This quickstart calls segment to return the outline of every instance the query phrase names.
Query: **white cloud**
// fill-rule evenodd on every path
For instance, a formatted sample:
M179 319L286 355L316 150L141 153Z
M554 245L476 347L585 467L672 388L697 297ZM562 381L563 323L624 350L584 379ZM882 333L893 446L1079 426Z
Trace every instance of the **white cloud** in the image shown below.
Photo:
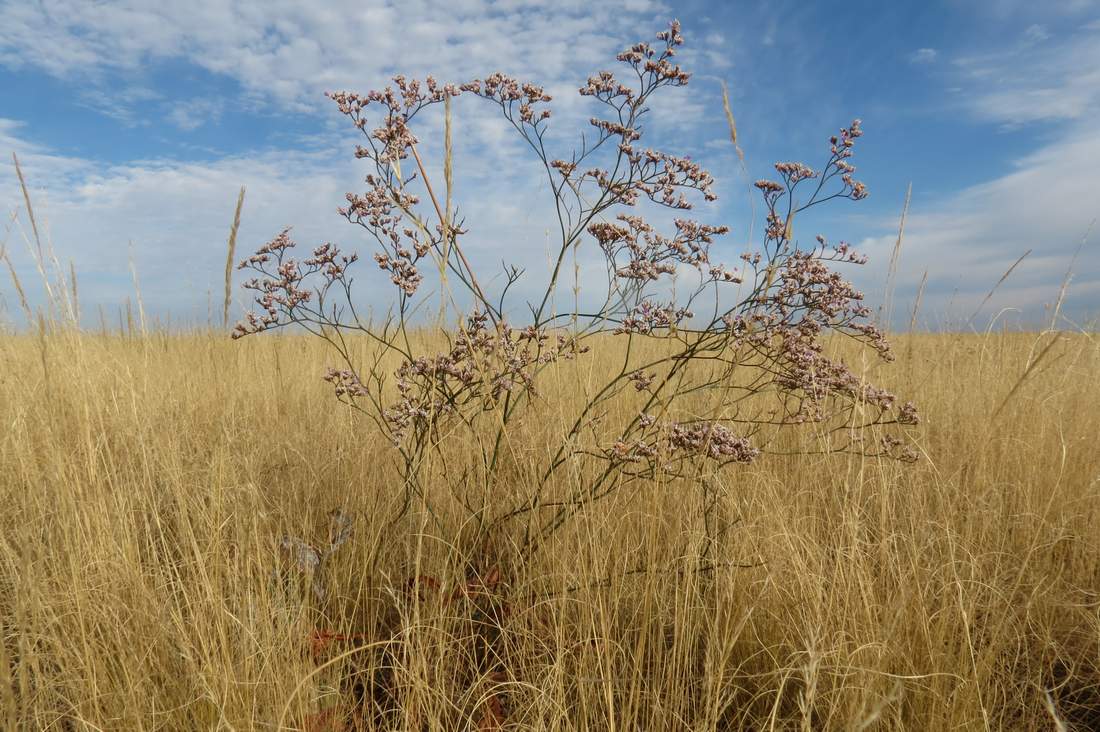
M128 265L130 242L147 306L156 312L192 316L204 305L206 288L217 290L218 261L224 265L224 248L238 187L246 184L248 191L240 235L241 252L254 247L288 224L296 224L305 244L315 244L318 239L348 233L335 227L332 212L346 188L353 188L357 176L347 164L340 166L334 150L313 153L285 150L247 158L227 158L211 163L149 161L106 167L89 160L63 156L20 140L12 122L0 120L0 147L18 151L39 223L63 263L71 258L80 279L82 298L88 305L103 304L110 308L133 294ZM22 239L31 235L11 160L0 169L0 205L5 214L18 210L23 233L14 235L9 245L17 271L41 303L33 261Z
M175 318L205 318L207 295L219 304L226 240L239 186L247 187L237 252L242 257L289 225L304 252L325 240L362 254L357 276L359 305L381 307L392 301L393 287L370 259L375 246L363 230L348 224L334 212L347 191L361 190L365 166L348 155L349 140L323 145L310 152L289 148L207 162L142 161L105 167L89 160L63 156L20 139L21 125L0 117L0 148L18 152L38 219L64 266L71 258L77 271L86 315L94 323L96 305L105 305L109 314L134 293L129 270L131 250L140 280L144 302L150 312ZM482 167L475 148L465 145L456 150L456 169L473 173L456 179L455 203L466 220L465 252L491 288L496 286L502 258L530 272L519 293L528 293L546 280L547 232L553 230L552 208L541 183L542 170L529 156L517 156L508 172ZM32 237L10 157L0 168L0 209L6 222L11 211L20 211L19 225L8 246L15 265L36 304L44 303L33 260L19 230ZM439 142L425 139L420 148L434 182L442 181ZM7 298L8 317L22 321L12 310L13 297L8 286L0 284L0 295ZM245 294L239 290L233 294L239 307Z
M966 81L965 104L980 117L1011 127L1033 122L1084 119L1100 108L1100 28L1083 28L1056 44L1037 44L1032 43L991 53L963 57L954 62Z
M967 318L1013 262L1029 248L1032 253L1017 267L984 308L978 322L1003 308L1018 308L1032 324L1044 318L1044 305L1054 301L1076 250L1093 220L1100 218L1100 129L1094 124L1100 113L1100 27L1083 26L1054 43L1047 43L1048 29L1037 25L1025 29L1022 41L994 52L972 55L953 61L958 74L957 94L963 106L980 120L1009 128L1044 125L1033 150L1015 160L1009 173L949 196L916 190L906 230L898 293L912 300L926 268L932 293L924 302L942 313L949 308L955 318ZM1095 230L1076 261L1068 307L1079 316L1100 317L1100 231ZM886 235L864 242L873 258L866 281L882 283L896 235Z
M604 63L629 39L651 36L667 18L656 18L667 11L654 0L622 2L563 1L550 3L521 0L494 3L487 0L396 0L305 4L292 0L195 0L185 3L163 3L132 0L100 4L71 0L56 0L44 4L10 3L0 4L0 63L10 67L35 66L59 77L97 77L110 70L135 70L160 59L183 58L207 70L233 78L248 92L262 94L281 104L317 106L322 90L380 84L397 70L414 77L433 72L441 78L463 80L499 69L549 83L567 80L574 84L576 69Z
M773 15L769 20L761 39L762 45L769 47L775 44L778 31L778 22Z
M168 112L167 117L172 124L183 131L192 131L201 127L210 122L215 122L221 117L224 106L220 100L196 98L188 100L173 101L167 105Z
M1100 136L1088 125L1080 125L1060 139L1016 161L1013 172L988 182L968 188L945 200L931 199L920 191L914 191L912 209L906 225L901 268L897 279L900 298L912 300L925 270L938 293L924 299L942 312L952 300L954 316L968 317L1012 262L1030 248L1032 252L1005 282L982 312L987 316L1003 307L1017 307L1034 321L1042 316L1044 303L1053 302L1075 251L1093 219L1100 218ZM1100 238L1095 231L1076 262L1074 282L1068 303L1071 311L1098 316L1096 293L1100 282ZM883 282L895 235L886 235L862 243L871 256L874 269L868 272L867 281Z
M0 3L0 63L15 68L34 66L69 81L89 80L88 102L130 124L126 103L144 104L147 98L113 94L118 78L127 78L163 59L180 59L238 81L247 100L312 110L332 107L320 94L325 89L381 87L394 72L460 81L499 69L544 83L555 96L555 128L569 130L585 104L575 91L589 72L614 67L613 54L638 38L649 38L667 22L667 9L651 0L617 3L570 0L549 4L533 0L420 0L307 6L287 0L227 2L196 0L185 5L139 2L96 4L58 0L42 5ZM358 243L364 239L333 213L346 191L360 189L363 168L350 158L352 131L343 124L304 151L290 142L284 149L245 153L204 163L154 160L107 166L30 145L14 122L0 125L0 147L21 151L39 208L49 215L60 256L74 258L86 297L111 304L130 291L127 258L131 239L147 305L169 311L194 313L209 286L217 293L226 235L238 186L248 187L239 247L244 252L291 223L305 247L324 239ZM552 210L533 202L543 172L528 163L531 155L487 105L461 99L455 110L457 199L472 226L467 253L497 269L502 254L537 273L545 269L545 233ZM240 99L195 98L179 102L157 99L155 109L181 130L195 129ZM680 99L674 112L653 111L652 126L682 132L702 118L703 103L690 90L671 90ZM437 115L420 120L421 152L438 182L442 123ZM20 206L10 165L0 169L0 206L8 212ZM388 284L373 273L367 256L362 275L376 303L389 294ZM33 271L23 254L22 270Z
M1033 24L1024 30L1025 39L1035 42L1041 42L1046 40L1050 37L1050 33L1044 25L1037 24Z
M88 80L83 102L136 125L133 109L151 101L180 129L194 129L240 99L196 98L169 106L140 87L105 83L165 59L181 59L237 81L248 103L314 110L329 106L319 93L337 87L362 91L382 84L394 72L461 80L499 69L544 83L555 96L556 129L573 129L567 122L584 111L575 87L589 71L613 67L613 54L629 41L653 36L668 10L652 2L429 0L308 5L284 0L226 2L195 0L186 4L123 2L97 4L66 0L37 4L0 2L0 64L13 68L34 67L68 80ZM238 249L244 253L291 223L303 247L324 239L361 244L365 239L333 213L346 191L358 189L364 170L348 157L352 142L346 125L304 149L297 145L206 162L138 161L111 167L30 144L19 124L0 118L0 150L17 150L62 258L73 257L88 302L116 303L131 291L126 260L131 239L147 306L173 312L204 313L207 287L218 297L225 241L238 186L249 187ZM1100 107L1100 28L1092 24L1060 43L1040 43L1041 28L1027 31L1020 46L957 61L964 104L981 119L1004 125L1054 121L1064 127L1005 176L937 201L916 190L906 240L899 293L913 292L926 266L942 307L957 285L960 309L974 306L1025 248L1035 250L1004 285L1000 301L1033 308L1055 296L1070 255L1091 218L1100 215L1100 138L1090 125ZM482 105L461 100L455 112L459 201L471 225L469 255L495 268L504 255L537 273L545 269L545 230L552 220L535 196L540 173L513 134ZM699 84L679 91L679 107L654 111L652 124L676 132L682 144L703 120L722 120L715 87ZM1095 242L1081 254L1073 297L1080 303L1100 289L1100 249ZM685 66L704 59L720 67L727 40L697 28L706 42L684 51ZM441 123L433 116L418 130L433 179L439 180ZM22 204L9 161L0 168L0 214ZM359 279L375 303L386 299L389 285L365 257ZM879 267L888 263L892 236L866 242ZM33 272L22 244L12 247L21 272ZM923 48L910 57L916 63L938 60L935 49ZM778 27L773 17L758 41L774 44ZM715 146L729 156L728 141Z
M93 110L114 120L126 127L144 126L151 123L144 113L144 109L161 99L161 95L148 87L137 85L116 85L110 88L91 86L81 89L77 95L77 105Z
M1043 307L1054 301L1081 239L1094 219L1100 218L1100 130L1094 123L1100 111L1100 28L1081 27L1054 43L1044 43L1049 32L1037 24L1024 30L1022 41L993 52L974 54L954 61L959 101L979 120L1009 128L1042 124L1043 129L1033 150L1015 160L1009 173L950 195L916 190L907 225L897 292L901 301L912 301L926 269L930 291L924 298L927 311L950 316L956 324L970 316L1012 263L1027 250L1032 250L1000 287L975 322L984 323L988 317L1008 307L1022 311L1024 320L1036 324L1048 317ZM1100 316L1100 236L1096 230L1074 264L1075 272L1066 311L1080 318ZM888 234L862 243L872 256L872 268L864 279L882 284L896 235ZM1006 7L1005 13L1023 11Z
M1100 7L1098 0L1058 0L1051 2L1037 3L1032 0L985 0L977 3L972 0L953 0L953 4L969 11L1002 20L1007 19L1032 18L1047 19L1060 16L1070 17L1093 11Z
M325 123L332 122L333 105L321 95L330 89L362 91L385 86L394 73L460 82L500 71L543 84L554 97L555 125L549 142L559 142L558 131L578 129L593 111L575 92L591 72L615 67L614 55L629 43L652 37L672 16L667 7L655 0L560 0L551 4L535 0L352 0L310 5L291 0L193 0L184 4L128 0L109 3L56 0L41 4L0 2L0 64L15 68L34 66L70 82L88 80L84 103L127 124L154 124L162 119L186 132L218 118L223 106L246 104L253 111L275 108L326 114ZM161 99L151 106L138 85L119 86L118 78L130 78L166 59L180 60L238 82L242 96L183 100ZM481 145L487 167L505 168L522 146L486 105L462 104L455 114L470 145ZM684 101L678 113L654 112L655 125L682 130L700 121L698 96L691 90L671 90ZM438 120L426 120L428 135L442 135ZM345 140L348 127L341 122L338 129ZM710 51L711 60L729 63Z
M938 51L933 48L920 48L909 55L909 61L914 64L929 64L934 62L938 56Z

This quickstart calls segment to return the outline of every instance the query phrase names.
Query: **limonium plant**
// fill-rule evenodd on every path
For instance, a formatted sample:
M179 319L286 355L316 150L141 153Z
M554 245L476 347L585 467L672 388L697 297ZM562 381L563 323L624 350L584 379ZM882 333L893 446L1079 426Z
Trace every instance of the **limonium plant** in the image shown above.
M392 285L392 310L381 322L358 312L350 276L360 257L325 242L301 260L286 229L239 265L258 275L245 283L259 307L235 327L234 338L292 325L329 341L339 362L324 374L338 400L360 412L393 446L403 481L402 515L417 501L433 512L424 467L457 428L477 433L479 502L468 497L469 474L454 477L454 488L483 536L505 537L529 557L584 508L636 482L667 476L696 480L789 451L843 451L906 461L917 459L902 430L918 422L916 408L860 377L826 346L830 336L845 336L890 361L890 347L859 292L835 268L866 261L845 242L832 246L820 235L807 244L794 239L793 224L807 209L829 201L860 201L869 194L850 161L863 130L858 119L829 139L824 163L818 170L793 161L775 164L775 177L755 182L766 212L761 243L725 264L715 253L728 228L687 218L697 204L715 201L713 176L692 159L647 146L643 121L669 88L686 86L691 76L674 61L684 38L675 21L651 43L639 42L617 55L622 74L600 71L578 90L597 111L579 145L565 156L550 152L551 98L542 87L497 73L457 85L395 77L391 86L367 93L335 92L327 94L363 137L354 154L369 166L365 191L348 194L338 214L364 231L373 243L372 261ZM506 266L503 281L475 268L466 255L465 239L477 231L442 202L421 158L417 126L429 112L458 97L474 97L496 109L540 164L557 231L547 277L534 288L516 286L525 276L518 266ZM604 380L590 388L525 489L497 492L510 432L541 397L539 386L547 371L610 352L617 361ZM440 320L443 348L429 351L414 331L426 327L416 307L426 299L425 276L437 272L452 293L453 327ZM607 287L564 309L558 296L577 250L602 262ZM358 361L350 344L355 336L370 339L372 357ZM628 417L617 422L607 418L617 400L629 400ZM663 227L645 214L664 209L674 213ZM574 477L568 481L551 480L564 470Z

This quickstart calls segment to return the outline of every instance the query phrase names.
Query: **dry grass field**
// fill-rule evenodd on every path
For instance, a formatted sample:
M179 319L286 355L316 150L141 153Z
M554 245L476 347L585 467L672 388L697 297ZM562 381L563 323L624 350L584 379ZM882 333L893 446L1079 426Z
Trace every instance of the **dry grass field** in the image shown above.
M918 334L894 338L897 363L875 367L875 379L919 403L923 420L913 432L922 457L913 465L842 455L773 456L722 472L713 528L703 525L705 494L696 484L657 482L594 504L529 563L510 561L507 546L472 546L460 512L432 517L417 507L392 523L403 496L389 447L366 422L336 403L321 376L331 356L317 340L271 334L234 343L222 333L130 336L59 332L0 336L0 624L0 728L15 730L381 729L806 730L1098 729L1100 724L1100 345L1093 333ZM541 399L510 444L512 485L467 486L469 501L506 501L531 478L524 465L546 460L547 438L605 360L596 353L548 371ZM315 570L304 555L347 528L352 534ZM496 556L492 577L467 575L485 551ZM455 461L472 448L455 437Z

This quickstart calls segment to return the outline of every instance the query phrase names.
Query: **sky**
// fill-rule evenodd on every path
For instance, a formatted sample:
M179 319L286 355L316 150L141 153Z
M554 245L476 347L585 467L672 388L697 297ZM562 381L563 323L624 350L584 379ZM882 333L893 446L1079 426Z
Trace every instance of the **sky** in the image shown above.
M686 43L678 59L693 80L655 100L650 144L697 160L714 173L719 201L696 208L697 218L732 228L714 252L726 262L759 245L760 207L750 181L776 175L770 165L783 159L822 165L829 136L858 116L865 130L853 161L872 195L861 202L839 201L800 223L799 237L849 241L871 261L848 273L876 309L883 303L906 192L912 190L889 307L895 327L908 324L923 281L918 326L983 329L1004 322L1046 324L1068 274L1059 327L1077 327L1100 316L1100 213L1100 0L862 2L663 2L659 0L356 0L311 4L278 0L191 0L187 3L0 0L0 239L35 306L46 297L27 243L33 238L10 153L18 155L41 226L63 267L75 269L86 322L102 309L113 320L126 299L136 301L135 277L148 317L195 325L220 318L226 243L239 188L247 187L237 251L243 257L289 225L304 249L326 240L363 253L358 295L371 307L384 308L393 292L385 274L373 268L367 236L335 214L347 191L362 190L366 166L352 156L359 134L323 95L328 90L364 91L384 87L393 74L461 82L499 71L542 84L554 97L551 142L564 157L593 110L576 91L594 71L616 69L615 53L680 19ZM479 266L513 261L529 269L533 288L545 266L551 211L536 162L483 101L461 98L455 106L455 197L469 230L464 245ZM430 175L441 180L442 119L433 113L416 126ZM0 282L0 321L24 323L14 286L5 272ZM721 100L726 83L748 172L742 171L730 140ZM1029 251L988 300L1000 277ZM237 291L234 316L248 303Z

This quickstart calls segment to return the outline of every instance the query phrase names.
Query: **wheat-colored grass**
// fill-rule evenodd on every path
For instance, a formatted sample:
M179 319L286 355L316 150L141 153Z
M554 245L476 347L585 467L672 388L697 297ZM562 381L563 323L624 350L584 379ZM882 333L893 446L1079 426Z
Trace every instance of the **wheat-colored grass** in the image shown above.
M242 208L246 190L245 186L241 186L239 193L229 236L227 242L227 254L224 278L224 287L222 328L229 328L229 313L232 300L233 283L232 278L236 262L235 255L236 242L240 224Z
M507 609L479 618L470 601L444 601L482 547L470 545L460 511L432 519L418 509L391 525L402 492L389 451L367 424L335 404L320 374L331 357L315 340L266 335L234 342L220 334L98 336L63 331L0 337L0 623L0 725L3 729L156 730L342 729L335 718L378 683L388 689L388 715L360 717L364 729L496 729L498 703L507 729L867 729L1096 729L1100 723L1100 409L1100 344L1092 334L915 335L897 340L898 362L874 374L919 402L926 420L917 433L924 459L912 467L846 456L770 458L722 475L715 531L703 527L703 490L685 483L652 484L595 505L528 565L508 565L501 581ZM531 466L546 459L549 438L606 361L597 355L549 374L534 418L515 434L504 482L467 486L466 500L506 503L530 488ZM323 547L334 508L356 516L352 536L322 568L323 600L312 591L312 578L278 550L284 534ZM448 469L454 484L474 446L455 434ZM317 629L347 636L314 655L307 639ZM404 588L417 575L438 579L441 591L422 583L419 600ZM714 571L696 572L703 556L719 561Z

